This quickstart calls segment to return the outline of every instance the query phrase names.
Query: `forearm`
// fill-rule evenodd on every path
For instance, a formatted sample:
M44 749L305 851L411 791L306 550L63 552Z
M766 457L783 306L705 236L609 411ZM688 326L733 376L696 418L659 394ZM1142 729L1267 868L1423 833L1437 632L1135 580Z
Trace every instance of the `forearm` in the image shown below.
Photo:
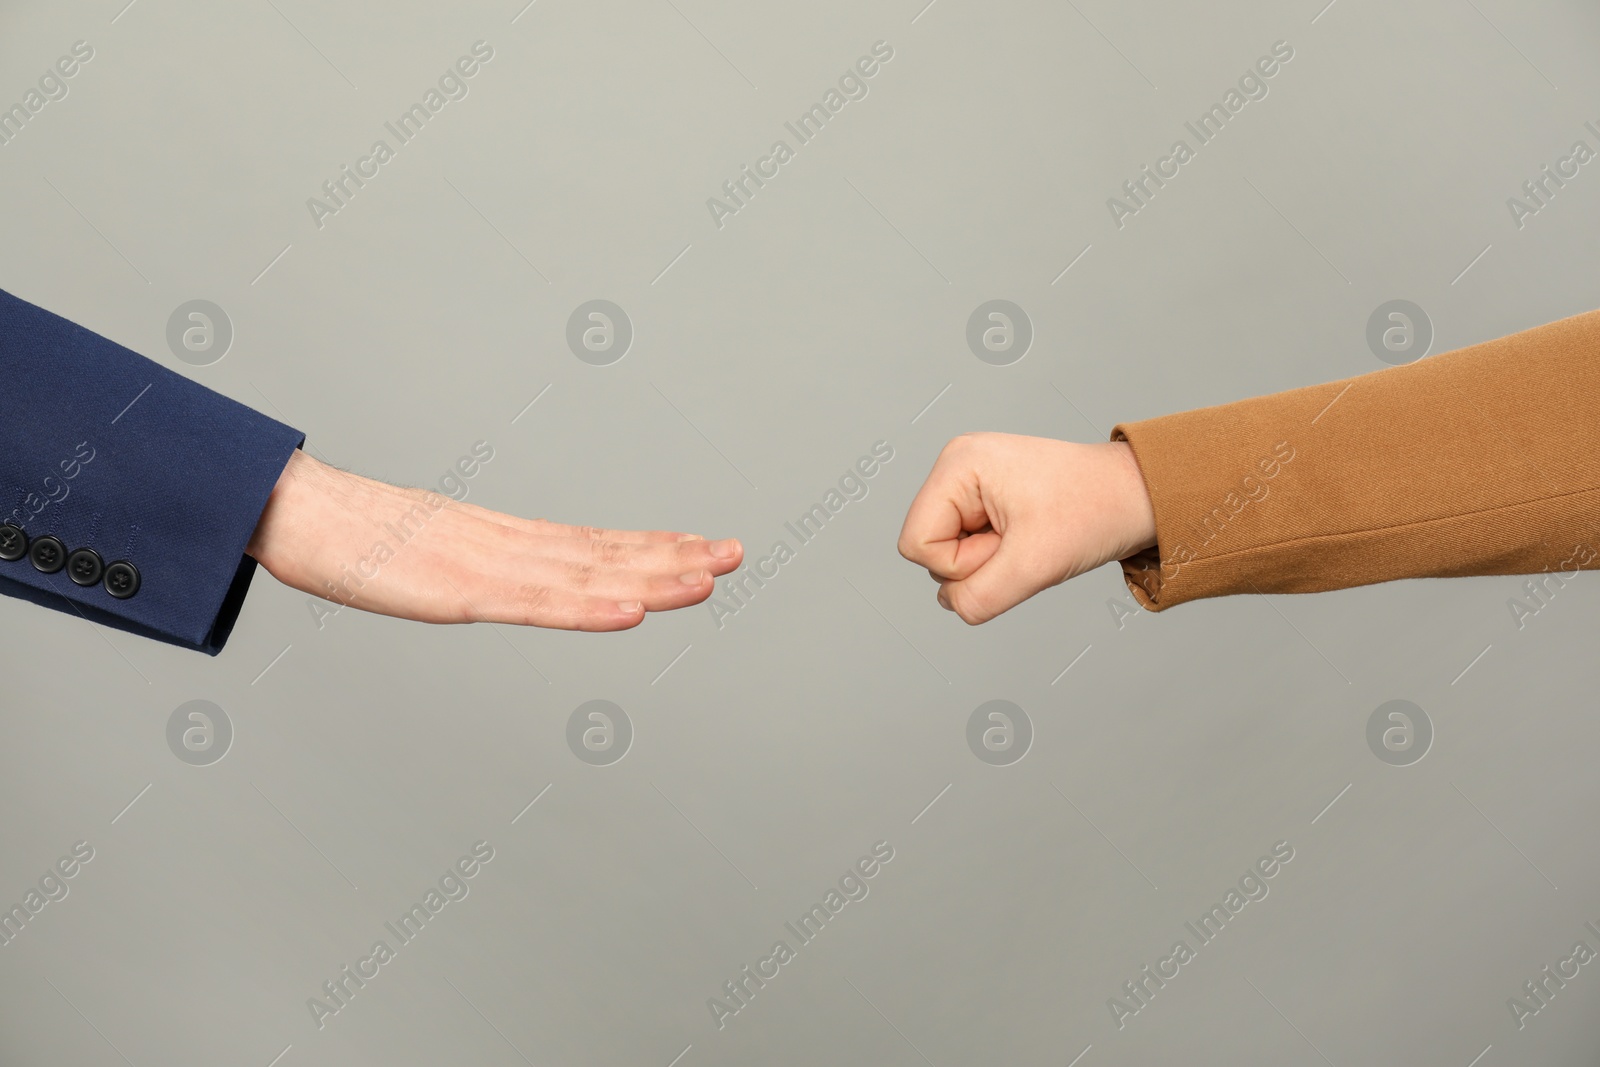
M0 553L0 593L177 645L216 654L225 644L257 566L243 551L272 487L303 434L40 307L0 291L0 485L19 507L0 517L9 549ZM17 549L34 550L12 559Z
M1155 517L1157 544L1121 561L1129 586L1142 605L1155 611L1194 599L1246 592L1313 592L1412 577L1512 574L1600 567L1595 544L1600 496L1600 310L1359 377L1116 426L1111 436L1129 443L1143 473Z

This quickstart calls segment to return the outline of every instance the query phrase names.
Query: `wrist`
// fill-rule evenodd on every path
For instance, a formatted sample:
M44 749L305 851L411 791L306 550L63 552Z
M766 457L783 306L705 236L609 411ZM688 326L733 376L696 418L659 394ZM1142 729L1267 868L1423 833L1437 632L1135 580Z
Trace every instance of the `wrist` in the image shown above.
M1147 484L1130 444L1125 440L1107 442L1119 459L1118 466L1123 472L1118 496L1123 505L1124 528L1128 550L1124 558L1158 545L1154 512Z
M322 464L299 448L292 452L269 497L245 551L271 573L282 554L286 532L293 527L297 501L303 496L305 484Z

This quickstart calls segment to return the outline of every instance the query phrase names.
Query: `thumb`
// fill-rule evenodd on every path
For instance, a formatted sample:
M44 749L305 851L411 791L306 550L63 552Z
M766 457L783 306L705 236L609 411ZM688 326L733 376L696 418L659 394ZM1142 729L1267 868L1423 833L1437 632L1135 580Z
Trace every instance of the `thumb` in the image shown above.
M1042 546L1023 536L1014 526L1009 533L1001 537L997 549L984 563L963 580L942 581L938 598L941 605L954 612L969 624L976 625L989 621L1042 590L1049 583L1040 577L1049 573L1048 554Z

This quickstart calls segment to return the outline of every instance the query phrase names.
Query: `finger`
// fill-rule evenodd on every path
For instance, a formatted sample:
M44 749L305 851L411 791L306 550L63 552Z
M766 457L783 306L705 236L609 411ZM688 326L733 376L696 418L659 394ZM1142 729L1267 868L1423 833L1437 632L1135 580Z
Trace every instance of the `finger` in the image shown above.
M987 528L991 522L979 489L976 472L962 456L962 450L953 441L941 455L908 509L898 544L902 556L941 575L949 576L955 574L962 543L973 539L967 535Z
M945 564L942 573L930 568L929 572L937 581L966 579L989 561L1000 548L1002 541L1001 534L990 531L966 536L954 542L951 547L951 557Z
M701 540L672 545L628 543L560 537L528 536L491 523L457 521L440 531L457 535L431 547L447 554L498 597L527 586L620 602L641 602L646 611L670 610L699 603L712 593L714 579L739 565L743 547L736 541L727 542L732 556L714 557L717 544Z
M648 613L640 601L625 602L578 594L542 586L524 585L508 595L491 596L477 621L494 622L587 632L609 632L630 629L640 624Z
M477 507L480 517L531 533L549 537L575 537L581 541L615 541L624 544L680 544L684 542L707 541L701 534L679 533L673 530L611 530L605 526L572 526L561 523L550 522L544 518L521 518L470 504L466 507Z
M593 565L604 569L641 575L679 575L701 570L720 576L738 568L742 559L742 545L735 539L712 541L701 539L672 543L642 543L560 536L529 535L497 524L473 521L472 531L483 552L520 563L544 560Z
M963 578L982 565L995 552L1000 536L992 528L981 500L975 492L964 499L920 493L913 503L902 532L898 547L903 557L926 568L938 578Z
M570 525L537 518L530 519L492 510L475 504L451 500L450 507L471 516L537 535L635 543L654 543L671 544L688 541L705 541L701 535L674 531L652 530L647 531L615 529L578 525ZM411 495L427 495L430 490L410 490Z
M971 625L979 625L992 619L1034 595L1048 584L1040 582L1038 576L1049 572L1049 561L1045 552L1029 544L1013 532L1012 536L1001 541L989 559L963 579L942 581L938 596L939 602Z
M981 545L973 547L970 568L974 569L982 564L992 553L993 549ZM974 531L964 531L958 535L958 539L966 539L977 535L995 532L991 524L985 523L982 529ZM941 582L949 578L965 578L965 574L943 575L929 569L928 573L931 578ZM957 553L961 553L961 548L957 545Z
M542 519L525 519L517 521L533 527L532 532L556 536L564 536L582 539L615 541L629 543L660 543L669 544L683 542L706 541L702 535L675 531L651 530L644 531L603 528L579 525L569 525Z
M638 624L648 612L674 610L703 602L715 588L709 571L673 576L642 577L600 572L591 579L580 578L570 571L552 576L554 581L531 580L518 582L488 579L486 587L472 598L474 607L481 621L589 631L607 631L630 628Z
M501 623L580 631L604 632L628 629L641 623L647 612L640 600L625 601L581 594L546 584L509 581L463 570L459 564L438 560L418 573L400 573L392 576L399 581L370 582L351 598L331 597L310 586L305 590L372 613L438 624L456 624L478 622Z
M700 535L665 531L634 531L569 525L538 520L524 520L509 516L499 516L513 519L523 531L544 537L553 537L567 543L557 551L571 551L581 554L598 553L604 556L618 546L651 550L654 554L641 553L634 557L634 567L679 573L689 566L704 566L717 577L737 569L743 561L743 544L734 538L709 540Z
M709 570L699 569L676 574L654 575L590 564L536 559L523 567L510 569L508 573L484 575L482 581L491 602L486 607L509 604L514 608L526 589L550 589L559 593L618 603L640 602L646 611L664 611L690 606L706 599L713 590L713 578Z

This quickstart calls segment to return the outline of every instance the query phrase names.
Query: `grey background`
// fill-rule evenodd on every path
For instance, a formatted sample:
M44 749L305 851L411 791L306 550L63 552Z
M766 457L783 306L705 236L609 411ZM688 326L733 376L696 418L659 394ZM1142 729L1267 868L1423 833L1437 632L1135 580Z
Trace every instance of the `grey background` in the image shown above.
M467 499L524 516L742 537L753 560L879 439L895 450L870 487L720 630L701 606L614 636L412 624L346 610L318 629L304 596L260 574L227 650L215 660L6 601L0 896L8 908L79 839L96 855L0 956L0 1059L9 1064L704 1064L1593 1063L1600 1036L1592 965L1519 1031L1505 1002L1600 922L1592 636L1600 622L1594 574L1583 573L1519 631L1508 607L1520 578L1406 582L1311 596L1236 597L1135 616L1115 565L1048 592L978 629L937 608L928 576L894 551L905 507L948 437L975 428L1101 441L1114 423L1381 369L1364 336L1377 305L1408 298L1431 316L1434 354L1592 308L1600 164L1590 165L1520 230L1505 202L1600 120L1600 11L1577 0L1287 3L737 3L715 0L439 4L100 0L0 7L0 102L11 103L80 38L96 56L0 155L0 285L304 430L316 455L371 477L430 486L479 439L496 449ZM719 231L704 205L880 39L896 52L856 100ZM1120 231L1105 204L1281 38L1296 53L1255 100ZM495 58L321 230L304 204L480 38ZM305 1004L480 838L496 857L320 1031ZM869 887L720 1031L706 1005L880 839L896 850ZM1269 888L1120 1030L1106 1005L1279 840L1296 850ZM989 299L1014 300L1033 321L1033 349L1010 367L981 363L964 342L968 314ZM636 330L625 359L592 367L565 347L568 314L594 298L617 302ZM194 298L224 307L236 336L220 362L195 368L167 350L167 316ZM1367 747L1368 716L1396 698L1423 707L1435 731L1426 759L1392 767ZM601 698L625 709L635 733L625 759L594 767L566 746L572 710ZM1035 734L1022 761L994 767L966 746L972 710L1000 698L1025 709ZM224 708L234 734L224 759L196 767L167 747L172 710L201 698Z

